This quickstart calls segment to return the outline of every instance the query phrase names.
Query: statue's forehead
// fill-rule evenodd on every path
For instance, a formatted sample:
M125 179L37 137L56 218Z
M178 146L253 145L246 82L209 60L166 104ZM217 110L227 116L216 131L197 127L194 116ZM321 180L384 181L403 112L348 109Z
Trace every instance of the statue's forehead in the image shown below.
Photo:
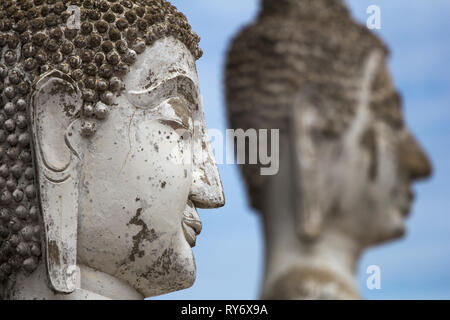
M138 56L136 63L131 66L130 71L124 80L124 83L127 91L143 91L159 85L166 80L174 78L178 76L183 76L189 78L194 84L198 86L198 78L195 63L195 59L185 45L178 40L172 37L166 37L155 42L151 47L147 47L145 51Z

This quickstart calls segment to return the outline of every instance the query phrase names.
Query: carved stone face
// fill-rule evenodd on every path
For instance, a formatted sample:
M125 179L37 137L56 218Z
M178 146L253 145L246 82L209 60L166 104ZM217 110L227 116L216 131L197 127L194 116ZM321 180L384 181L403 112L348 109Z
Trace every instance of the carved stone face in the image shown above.
M405 230L405 220L412 202L412 184L417 179L427 177L431 172L431 166L426 156L405 126L398 94L390 79L386 61L389 55L386 45L368 29L354 21L343 1L264 0L257 20L245 28L235 37L229 50L226 71L227 107L232 128L280 128L280 171L278 175L265 177L259 175L258 167L245 164L241 166L253 207L262 213L266 243L266 259L263 298L357 298L353 271L359 256L368 246L401 236ZM330 293L328 282L334 288L341 288Z
M224 205L224 198L220 180L207 138L194 58L182 43L172 38L164 38L141 54L124 80L125 90L113 103L115 107L105 122L100 125L96 134L87 143L84 155L83 174L79 205L78 262L126 281L145 296L152 296L185 288L191 286L196 276L195 264L191 249L201 228L201 223L195 207L212 208Z
M0 288L25 287L38 276L36 270L47 270L49 288L58 293L73 293L78 287L78 265L83 264L121 279L133 286L144 295L152 295L182 288L191 284L195 273L189 245L193 246L201 227L194 206L205 208L221 206L224 201L219 177L207 139L194 61L202 55L198 35L193 32L185 16L166 0L132 1L45 1L26 2L13 0L5 2L0 11L0 46L4 52L0 60L0 87L2 93L0 119ZM15 281L23 275L25 280Z
M340 188L338 198L342 199L340 211L341 215L329 223L335 223L335 228L352 235L361 243L368 245L377 243L402 236L405 231L405 220L409 214L414 196L412 185L416 179L428 177L431 170L427 157L405 126L393 127L380 118L376 114L372 114L372 123L364 128L366 134L358 147L357 141L353 141L356 148L351 154L344 156L339 166L342 169L337 177L345 188Z
M360 104L356 111L356 115L349 126L340 138L330 141L314 138L313 130L306 128L316 123L314 111L306 106L299 115L302 119L300 132L297 138L299 150L304 152L300 161L305 163L299 167L301 174L304 178L302 198L306 199L307 211L315 213L315 203L324 217L319 217L323 222L322 232L337 232L352 239L360 246L364 247L402 236L405 231L405 220L409 214L414 196L412 185L415 180L428 177L431 173L431 165L426 155L411 134L404 121L399 97L393 87L385 66L381 64L381 77L387 92L392 92L392 96L377 103L369 105ZM313 146L314 164L312 165L306 149L310 141L315 141ZM314 222L306 221L307 227L314 229Z

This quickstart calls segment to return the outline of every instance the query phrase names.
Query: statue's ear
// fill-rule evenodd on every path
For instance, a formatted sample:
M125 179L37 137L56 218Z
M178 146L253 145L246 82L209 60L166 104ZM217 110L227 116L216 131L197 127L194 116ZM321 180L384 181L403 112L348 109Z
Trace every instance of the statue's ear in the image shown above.
M289 142L292 147L291 169L293 172L292 176L296 194L301 196L295 197L295 201L297 228L298 235L303 239L308 240L315 240L320 234L324 223L323 192L321 189L321 171L318 165L319 147L314 138L314 134L320 118L317 112L317 106L314 105L313 92L309 91L305 91L298 95L296 100L291 110L291 114L289 118Z
M80 160L80 140L78 132L80 111L82 107L82 96L75 82L68 76L58 71L53 70L41 76L34 84L30 112L34 159L39 196L45 231L45 255L50 284L53 289L59 292L68 293L75 291L77 242L78 188L79 182Z

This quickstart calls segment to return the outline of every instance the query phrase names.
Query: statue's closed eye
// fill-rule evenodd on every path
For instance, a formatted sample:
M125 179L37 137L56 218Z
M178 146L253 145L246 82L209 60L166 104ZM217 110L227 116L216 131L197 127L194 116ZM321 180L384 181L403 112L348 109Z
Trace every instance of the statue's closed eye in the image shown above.
M127 90L126 94L129 101L137 108L150 109L158 107L162 102L171 98L183 98L186 102L187 106L192 110L196 110L198 107L198 102L197 87L191 79L185 76L177 76L157 84L148 89L142 90Z
M136 91L130 90L127 91L127 98L136 108L148 110L161 118L166 123L170 123L175 129L182 128L192 131L192 112L198 108L197 88L193 81L189 78L185 76L178 76L174 78L166 80L148 89Z
M372 103L372 107L376 115L383 121L384 121L394 129L399 130L404 127L404 121L402 111L402 99L398 91L388 95L379 100Z
M184 99L177 97L166 100L159 105L157 109L153 109L152 112L162 122L167 124L176 130L181 129L189 131L193 131L192 112L187 103Z

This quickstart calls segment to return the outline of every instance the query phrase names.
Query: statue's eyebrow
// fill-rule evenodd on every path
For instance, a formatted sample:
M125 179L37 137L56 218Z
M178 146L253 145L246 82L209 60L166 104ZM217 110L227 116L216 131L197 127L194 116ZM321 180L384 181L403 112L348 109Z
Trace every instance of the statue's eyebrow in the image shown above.
M190 108L193 110L198 108L198 98L197 87L193 80L186 76L180 75L164 81L148 89L140 90L130 90L126 91L127 98L136 108L150 108L158 106L165 100L176 97L183 97L188 103Z

